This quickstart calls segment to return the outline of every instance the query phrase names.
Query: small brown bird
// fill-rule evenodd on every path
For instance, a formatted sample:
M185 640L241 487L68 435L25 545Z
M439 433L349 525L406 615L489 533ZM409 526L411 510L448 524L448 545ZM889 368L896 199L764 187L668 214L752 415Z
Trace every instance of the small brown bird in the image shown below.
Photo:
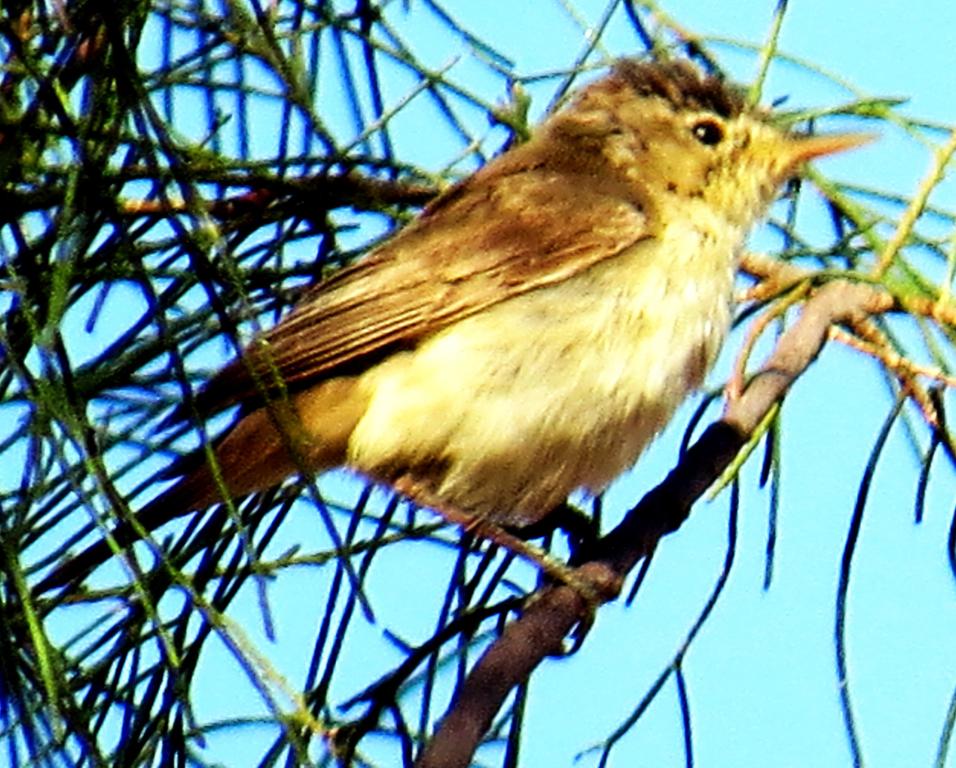
M567 107L546 120L526 143L511 149L434 200L417 219L358 263L319 284L295 310L210 381L198 399L207 414L241 403L241 417L214 449L219 471L230 495L240 496L275 486L299 469L315 472L342 465L432 503L493 524L522 527L541 521L579 487L598 493L633 463L711 366L729 326L735 265L746 236L785 182L809 159L855 147L867 139L858 135L794 136L772 125L767 114L747 107L737 90L683 62L649 63L622 59L607 76L582 89ZM223 500L204 459L137 515L146 529ZM101 541L53 573L41 586L48 588L80 580L112 553ZM114 536L124 546L136 538L130 525L119 525Z

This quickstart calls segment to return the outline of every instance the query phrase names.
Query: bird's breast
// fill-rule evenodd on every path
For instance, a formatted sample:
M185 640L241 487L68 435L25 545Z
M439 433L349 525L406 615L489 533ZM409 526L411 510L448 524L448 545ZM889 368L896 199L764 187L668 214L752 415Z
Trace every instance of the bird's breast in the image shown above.
M538 520L580 486L597 492L633 463L646 444L660 431L685 396L699 385L717 353L729 323L735 243L706 237L691 226L678 226L562 283L515 297L450 326L413 351L396 356L364 376L370 403L349 441L349 462L355 467L384 481L408 475L451 506L504 524L523 525Z

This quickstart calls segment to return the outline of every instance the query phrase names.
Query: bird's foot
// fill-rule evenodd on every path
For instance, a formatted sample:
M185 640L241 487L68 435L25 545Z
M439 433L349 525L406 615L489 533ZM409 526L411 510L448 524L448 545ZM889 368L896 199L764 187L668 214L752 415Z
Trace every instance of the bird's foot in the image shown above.
M591 614L600 605L616 597L621 589L601 579L594 579L589 572L572 566L555 557L545 550L489 520L457 509L435 498L433 494L410 478L401 478L393 484L397 490L417 503L433 510L447 520L478 536L497 544L536 566L552 581L564 584L576 591L587 604ZM582 518L587 519L580 511L569 506L564 511L569 519L578 518L573 525L575 533L580 535L583 530ZM523 535L527 535L528 529L521 529Z

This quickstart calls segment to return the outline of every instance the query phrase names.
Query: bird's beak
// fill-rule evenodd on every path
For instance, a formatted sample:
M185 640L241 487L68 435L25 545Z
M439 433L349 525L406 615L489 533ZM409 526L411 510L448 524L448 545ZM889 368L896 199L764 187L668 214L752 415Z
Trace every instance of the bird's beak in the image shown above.
M829 134L806 136L790 136L787 143L784 160L785 167L792 172L796 171L805 163L816 158L854 149L870 142L877 138L874 134L854 133Z

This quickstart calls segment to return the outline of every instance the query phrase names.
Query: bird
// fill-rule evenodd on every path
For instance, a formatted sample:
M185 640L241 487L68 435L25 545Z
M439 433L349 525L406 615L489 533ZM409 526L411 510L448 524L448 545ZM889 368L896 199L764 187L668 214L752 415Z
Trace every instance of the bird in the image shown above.
M546 522L577 488L596 495L633 464L685 398L701 385L730 327L735 269L748 235L786 184L809 160L857 147L870 137L851 133L802 136L779 126L771 113L748 103L741 89L683 59L650 61L624 57L540 124L525 142L515 145L433 199L414 220L353 264L317 283L278 325L253 340L241 355L213 376L195 398L204 417L239 405L237 420L214 445L215 469L203 456L179 464L180 479L137 512L138 526L151 531L182 515L277 486L290 476L344 467L450 516L520 531ZM79 582L138 535L129 521L116 523L113 548L102 539L60 565L41 584L41 591Z

